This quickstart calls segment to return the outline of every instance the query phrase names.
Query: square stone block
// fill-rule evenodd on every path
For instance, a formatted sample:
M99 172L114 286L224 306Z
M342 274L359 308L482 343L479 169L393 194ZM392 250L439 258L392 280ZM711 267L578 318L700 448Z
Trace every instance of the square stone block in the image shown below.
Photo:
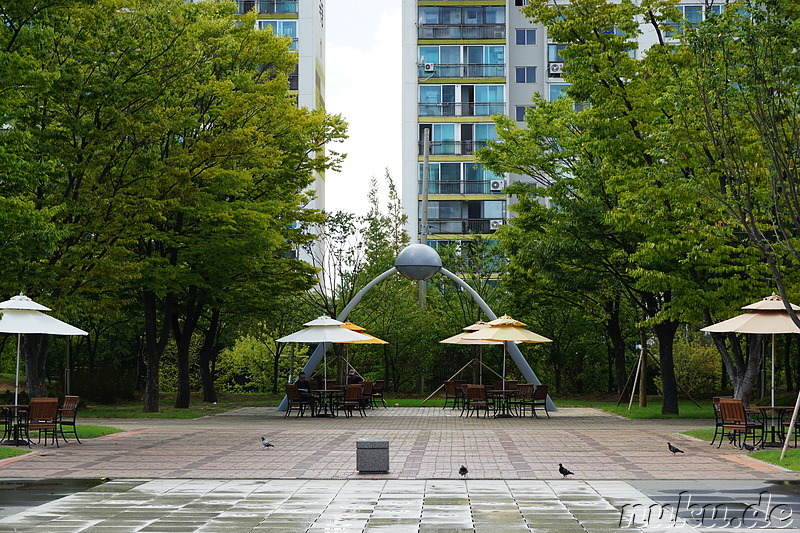
M364 438L357 439L357 470L362 473L385 473L389 471L389 446L388 439Z

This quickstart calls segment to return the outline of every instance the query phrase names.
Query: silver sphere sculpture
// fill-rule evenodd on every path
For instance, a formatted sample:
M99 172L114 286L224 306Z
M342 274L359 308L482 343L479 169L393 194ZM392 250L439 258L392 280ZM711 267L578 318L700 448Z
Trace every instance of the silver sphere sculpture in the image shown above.
M398 272L406 278L410 280L427 280L433 277L442 267L442 261L437 251L429 246L421 244L411 244L402 250L397 256L395 262L395 266Z

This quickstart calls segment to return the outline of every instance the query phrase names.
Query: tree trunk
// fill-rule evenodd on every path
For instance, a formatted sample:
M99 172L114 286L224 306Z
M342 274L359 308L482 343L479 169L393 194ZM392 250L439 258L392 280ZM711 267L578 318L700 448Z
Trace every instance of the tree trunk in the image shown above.
M765 335L746 335L748 348L748 356L746 362L741 352L737 337L733 332L726 335L730 343L725 343L726 337L723 333L712 333L712 338L722 357L724 366L733 389L733 396L743 400L744 405L749 405L752 390L756 382L761 364L762 356L762 346Z
M204 306L201 300L202 298L196 286L189 286L186 311L182 330L177 316L173 315L173 336L176 342L177 389L176 394L175 408L189 408L191 390L190 383L190 364L189 366L192 339Z
M29 398L36 398L47 397L48 393L46 385L46 360L50 336L42 334L27 334L22 336L22 344L21 349L25 359L26 385Z
M199 362L203 395L203 402L210 403L215 403L219 400L215 389L213 367L215 361L218 353L218 340L220 310L217 308L213 308L210 323L208 329L205 334L204 342L199 353Z
M675 334L679 325L677 321L666 321L655 325L654 330L659 342L659 359L662 382L662 414L679 414L678 395L677 383L675 378L673 352Z
M171 321L173 296L169 293L164 301L162 322L159 329L158 325L157 300L155 293L146 289L143 294L145 341L147 360L147 366L144 399L143 404L143 412L159 412L159 382L160 362L168 337L169 325Z
M608 336L612 343L612 351L614 363L614 371L617 393L621 394L626 383L627 377L625 354L626 349L620 321L620 300L616 298L606 305L606 309L609 314L609 318L606 322L606 328Z

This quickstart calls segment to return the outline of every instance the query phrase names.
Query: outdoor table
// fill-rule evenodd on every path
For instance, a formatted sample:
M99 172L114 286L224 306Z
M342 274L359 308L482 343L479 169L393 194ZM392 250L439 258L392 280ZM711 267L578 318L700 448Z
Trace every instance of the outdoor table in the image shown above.
M21 444L27 445L27 440L23 439L20 439L21 421L25 416L24 412L28 409L28 405L18 405L6 404L4 405L0 405L0 409L4 411L7 419L11 426L11 438L2 442L0 444L17 446ZM23 409L23 413L19 412Z
M334 417L336 416L334 404L335 397L342 395L342 391L339 389L317 389L310 391L317 397L316 408L316 417Z
M751 406L751 409L758 411L762 422L762 447L772 447L783 446L785 435L783 429L783 418L787 412L791 412L794 408L793 406Z
M513 416L508 408L508 400L514 397L516 393L515 389L504 390L500 389L494 389L486 391L493 396L495 407L495 418L512 418ZM498 403L499 405L499 413L498 410Z

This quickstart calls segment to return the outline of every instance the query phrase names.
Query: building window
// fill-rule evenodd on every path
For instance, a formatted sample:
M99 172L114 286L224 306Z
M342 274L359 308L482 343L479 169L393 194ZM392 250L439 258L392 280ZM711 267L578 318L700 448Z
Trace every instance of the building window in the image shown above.
M524 66L522 67L515 67L515 83L536 83L536 67L532 66Z
M536 45L536 29L515 29L516 41L516 45Z
M524 6L528 5L529 1L530 0L515 0L515 5L518 6Z
M291 50L297 50L297 20L258 20L258 28L262 30L270 29L274 35L292 38Z
M526 110L535 108L535 106L529 105L516 105L515 108L515 118L517 122L525 122L525 118Z
M549 87L549 101L554 101L558 99L565 94L570 84L550 84Z

